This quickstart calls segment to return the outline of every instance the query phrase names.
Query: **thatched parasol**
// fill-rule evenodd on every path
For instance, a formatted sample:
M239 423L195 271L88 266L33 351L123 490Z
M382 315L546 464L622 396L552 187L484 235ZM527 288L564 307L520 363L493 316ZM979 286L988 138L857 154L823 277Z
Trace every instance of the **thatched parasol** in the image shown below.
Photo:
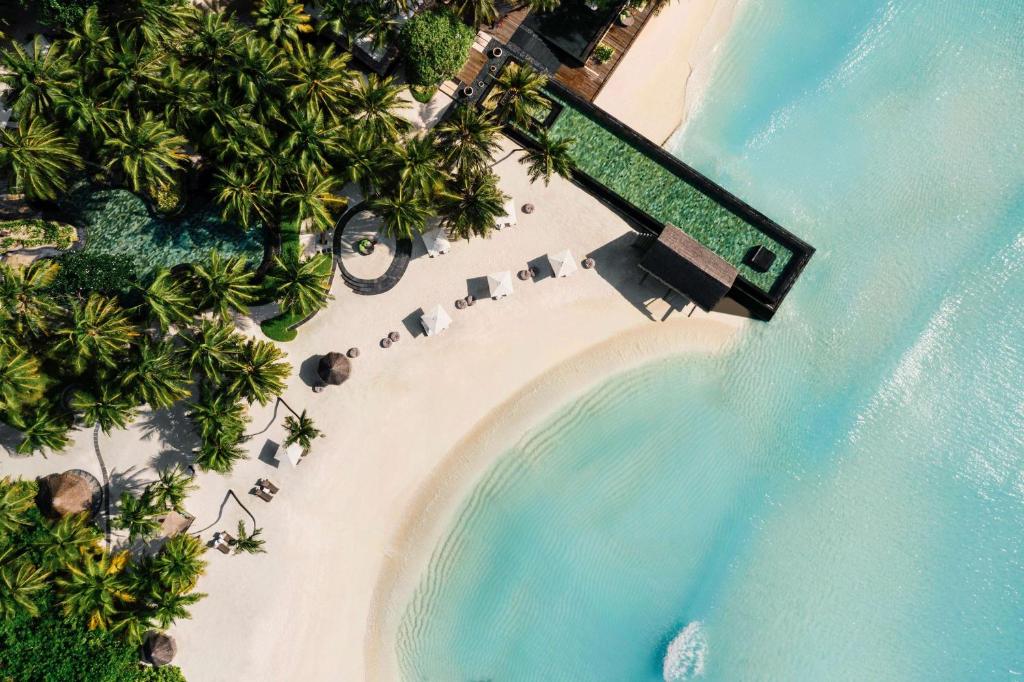
M71 470L58 474L51 474L39 480L39 491L36 503L46 515L56 518L84 512L91 512L94 500L100 492L99 484L89 473L78 470Z
M150 663L155 667L160 667L169 664L173 659L177 651L176 643L173 637L168 634L159 632L151 632L147 637L143 645L143 651L144 659Z
M320 358L318 365L318 375L325 384L340 385L349 378L351 371L351 365L348 358L344 354L336 352L330 352Z

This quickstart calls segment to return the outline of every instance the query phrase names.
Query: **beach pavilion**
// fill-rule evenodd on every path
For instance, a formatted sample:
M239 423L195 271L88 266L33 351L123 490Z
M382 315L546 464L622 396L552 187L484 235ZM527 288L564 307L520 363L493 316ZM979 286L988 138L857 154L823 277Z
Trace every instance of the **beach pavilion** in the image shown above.
M738 275L737 269L718 255L694 239L684 231L670 224L666 224L660 235L651 245L639 262L640 269L647 275L652 276L671 290L679 293L705 311L711 311L730 291Z
M512 276L511 271L501 271L503 272L493 273L487 276L487 282L490 295L493 299L497 299L513 294Z
M578 268L571 252L567 249L557 253L546 255L550 264L555 277L566 277L576 272Z
M433 336L442 332L450 326L452 319L442 306L438 304L433 308L421 316L421 321L424 331L427 336Z

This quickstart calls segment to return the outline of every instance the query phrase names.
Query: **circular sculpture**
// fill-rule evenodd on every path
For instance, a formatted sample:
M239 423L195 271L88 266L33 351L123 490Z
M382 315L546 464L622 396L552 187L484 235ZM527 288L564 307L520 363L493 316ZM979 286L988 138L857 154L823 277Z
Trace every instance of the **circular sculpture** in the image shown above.
M527 203L522 206L522 211L526 214L530 214L534 212L535 208L532 203Z
M389 348L392 344L391 340L386 337L380 340L380 347L385 349Z
M356 347L351 347L347 352L348 357L353 359L358 357L360 353L359 349Z
M462 299L457 299L454 304L456 308L456 309L461 310L465 309L467 306L466 300Z

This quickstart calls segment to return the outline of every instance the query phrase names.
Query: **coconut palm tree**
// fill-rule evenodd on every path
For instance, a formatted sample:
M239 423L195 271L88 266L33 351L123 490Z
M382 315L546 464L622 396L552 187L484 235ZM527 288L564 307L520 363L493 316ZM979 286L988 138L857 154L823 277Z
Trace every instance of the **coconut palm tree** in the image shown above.
M466 23L473 27L494 24L500 15L496 5L495 0L459 0L454 6L456 10Z
M372 187L379 183L381 179L382 163L382 149L373 135L364 129L352 127L344 135L342 141L342 151L341 155L344 160L344 167L345 179L358 184L364 196L369 194Z
M191 477L178 466L172 466L159 471L158 479L147 487L147 492L153 504L159 509L168 510L172 509L180 513L184 512L184 503L188 495L198 487Z
M525 128L531 119L531 112L550 106L550 102L543 94L543 89L547 83L547 76L534 70L530 65L514 63L506 67L495 81L490 94L485 102L485 107L494 112L498 120Z
M306 169L311 167L319 173L321 168L330 168L330 160L338 156L341 149L341 126L322 114L311 114L307 108L300 108L292 113L287 122L287 131L281 138L279 153L292 162L295 167Z
M219 382L229 366L235 362L235 354L240 344L240 338L230 324L218 319L203 319L196 330L178 336L183 344L185 362L189 373L199 372L209 382Z
M196 312L190 295L184 283L172 275L168 269L161 268L147 287L141 291L144 307L150 318L157 322L161 331L166 332L173 325L183 325L189 323Z
M554 139L550 137L547 131L542 131L535 139L534 144L526 149L519 162L527 166L527 170L531 183L542 178L546 187L552 176L557 175L567 180L571 179L574 166L570 151L575 139Z
M498 138L502 127L490 116L476 107L463 105L457 107L444 123L437 127L435 141L448 167L455 174L483 168L492 162L493 158L501 148Z
M415 190L423 197L432 198L440 191L444 183L444 174L439 152L431 134L409 138L404 144L391 145L384 160L386 174L391 175L393 183L400 183Z
M121 494L119 512L113 524L116 528L129 531L129 538L131 542L141 539L149 539L160 529L160 523L156 518L161 510L155 506L149 496L145 493L140 496L136 496L126 490Z
M288 434L284 442L286 447L296 443L302 447L304 453L308 453L315 438L323 436L322 432L316 427L312 419L307 414L307 410L303 410L297 417L291 415L287 416L284 422L285 427Z
M88 513L82 513L65 516L48 526L45 533L33 535L31 544L41 558L42 568L55 572L63 571L67 566L76 562L86 553L95 550L100 536L99 530L89 522Z
M244 521L239 519L237 530L236 542L234 548L234 554L246 553L251 554L266 553L265 542L260 536L263 529L254 527L252 533L247 532Z
M349 53L337 52L333 44L324 49L319 48L309 43L297 43L291 51L286 78L288 86L288 99L306 108L310 116L325 115L338 122L347 110L347 96L352 84L352 74L348 71Z
M83 163L72 142L60 134L57 127L38 118L30 118L21 120L17 128L0 130L0 170L9 177L15 190L32 199L53 200L66 191L68 174L83 167Z
M46 290L54 282L59 270L59 265L51 259L37 259L27 266L16 267L0 262L0 319L4 319L12 332L23 340L38 338L48 333L52 322L61 313L61 308L48 294Z
M285 361L283 352L276 346L269 342L250 339L240 346L233 365L228 370L229 386L228 390L242 397L250 403L255 402L265 405L284 391L286 380L291 372L291 366Z
M197 296L198 306L201 310L212 309L225 321L230 319L232 309L243 315L248 312L248 304L255 300L257 288L252 282L253 276L247 265L246 257L240 256L222 258L217 250L212 250L208 263L196 263L192 265L190 280Z
M34 506L35 493L31 485L21 481L13 481L8 477L4 477L0 482L0 538L32 523L25 514Z
M271 219L276 201L276 194L269 186L265 175L246 165L238 165L219 169L215 177L213 189L222 208L221 215L225 222L238 222L243 228L248 229L258 221L266 222Z
M153 565L159 577L160 582L167 588L174 591L182 592L193 589L198 578L205 572L206 562L201 558L205 550L199 539L187 533L182 533L169 538L153 561Z
M212 440L203 442L195 454L194 460L196 465L204 471L212 471L220 473L226 473L230 472L235 462L246 457L245 453L237 442L229 440L225 437L216 437Z
M398 139L400 135L410 128L409 122L394 113L408 105L399 96L404 87L398 84L390 77L382 79L373 73L366 77L357 77L354 88L350 92L350 116L360 129L367 131L379 143L389 143Z
M117 11L118 21L116 25L117 29L124 32L137 32L142 35L148 45L177 45L186 33L186 29L195 12L194 8L187 3L167 2L167 0L132 0L134 1L119 3Z
M275 257L274 266L265 279L265 285L274 292L281 308L284 312L304 316L323 307L332 297L329 292L328 271L326 267L330 257L322 254L302 261L290 258Z
M187 141L147 110L137 121L130 111L123 118L114 122L111 131L104 144L103 151L107 169L122 176L133 191L151 193L158 185L173 185L174 173L180 170L187 156L182 149Z
M51 110L54 100L68 82L73 80L76 74L70 63L62 53L59 43L46 47L41 36L37 35L27 50L15 41L9 48L0 52L0 81L10 86L10 91L5 94L5 99L19 119L30 119L42 115Z
M57 452L67 447L69 430L72 426L66 416L57 412L53 405L39 401L28 409L24 409L17 413L9 413L8 418L12 426L21 432L22 438L15 450L19 454L30 454L34 452L46 450Z
M54 109L65 131L75 137L81 139L87 154L91 151L99 148L110 131L117 114L117 110L97 100L88 85L79 80L55 97Z
M293 176L293 187L283 194L283 208L299 225L309 220L309 225L314 231L321 232L328 230L333 226L334 220L331 210L343 208L347 200L332 194L337 184L332 176L322 174L312 165L306 165L305 170Z
M28 560L15 554L15 548L10 546L0 552L0 617L6 620L12 619L21 612L33 617L39 616L39 606L34 599L47 589L49 573L43 569L32 565Z
M0 411L15 412L22 405L36 402L42 397L45 386L45 382L40 370L40 361L12 343L5 343L0 338Z
M449 232L456 237L469 239L472 235L487 237L495 225L495 221L505 214L504 204L508 197L498 188L497 178L493 172L477 170L456 175L440 203L440 209L443 221Z
M205 597L204 593L171 591L155 586L148 595L150 604L148 610L151 617L161 629L169 628L175 621L190 618L189 608Z
M70 402L72 408L82 413L82 419L86 426L91 427L98 425L105 434L109 434L113 428L125 429L136 415L135 402L114 384L102 378L94 391L76 391Z
M124 571L130 559L127 552L112 554L102 552L97 555L92 553L83 554L80 561L66 565L67 574L58 577L56 582L62 594L62 604L67 615L86 618L88 628L106 630L115 616L134 601L133 595L128 591Z
M196 429L198 435L203 442L212 442L221 439L235 443L242 438L247 420L245 407L234 394L221 390L215 390L204 384L198 401L189 405L191 409L188 415Z
M425 230L426 221L432 216L432 210L428 201L414 189L399 183L369 201L369 209L381 217L384 223L385 231L391 236L401 239L409 239Z
M138 107L140 103L153 99L156 95L163 62L166 58L163 51L147 47L138 31L128 33L119 33L117 37L103 53L102 64L102 77L96 89L98 94L109 100L112 106L119 110Z
M283 84L285 63L282 57L282 52L269 42L256 35L248 34L234 45L232 57L228 63L228 79L235 96L231 101L251 103L260 116L256 117L266 121L273 120L280 115L277 104L279 98L274 96Z
M155 341L146 337L138 348L138 355L132 358L121 378L121 388L134 398L149 405L153 409L168 408L176 402L189 396L191 378L182 365L178 352L171 340Z
M302 3L291 0L260 0L253 12L256 28L262 31L270 41L280 44L297 44L301 35L312 33L314 29L311 23L311 18L305 11Z
M54 332L56 342L53 347L54 354L65 359L76 373L81 373L91 363L113 368L128 349L131 342L139 336L139 332L132 322L128 314L113 298L94 293L84 302L74 302Z

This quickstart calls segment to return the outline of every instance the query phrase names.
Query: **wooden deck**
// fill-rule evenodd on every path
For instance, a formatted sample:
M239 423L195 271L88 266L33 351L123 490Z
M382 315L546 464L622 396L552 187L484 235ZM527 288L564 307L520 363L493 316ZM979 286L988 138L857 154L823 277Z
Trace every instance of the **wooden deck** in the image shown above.
M562 64L554 75L555 79L585 100L593 102L635 39L654 12L656 2L649 2L645 9L634 14L634 23L627 27L620 26L616 20L599 42L614 48L613 57L603 64L599 64L591 57L585 66L579 67ZM482 29L482 32L507 45L530 11L526 8L520 8L508 13L493 27ZM470 82L486 64L487 58L484 53L474 48L457 76L458 81L464 83Z

